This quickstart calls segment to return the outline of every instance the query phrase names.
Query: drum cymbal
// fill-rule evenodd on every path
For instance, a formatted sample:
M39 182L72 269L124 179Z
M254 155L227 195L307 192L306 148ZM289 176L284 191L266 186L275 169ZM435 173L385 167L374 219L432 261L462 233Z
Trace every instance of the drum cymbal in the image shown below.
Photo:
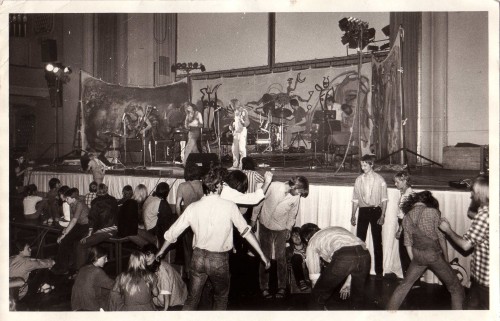
M101 134L111 137L121 137L123 136L119 134L114 132L108 131L104 132Z
M282 108L278 108L280 109L275 109L272 114L274 116L272 117L286 118L291 116L292 115L292 111L288 109Z
M254 112L258 115L262 116L267 117L268 114L263 110L254 110Z

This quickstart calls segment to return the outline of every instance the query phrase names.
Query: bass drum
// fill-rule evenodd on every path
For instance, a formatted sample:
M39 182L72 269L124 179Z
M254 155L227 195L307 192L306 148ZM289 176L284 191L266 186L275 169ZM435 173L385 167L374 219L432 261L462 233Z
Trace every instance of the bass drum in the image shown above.
M274 148L279 148L281 145L282 137L279 126L273 125L271 124L270 130L271 134L271 140L273 149Z

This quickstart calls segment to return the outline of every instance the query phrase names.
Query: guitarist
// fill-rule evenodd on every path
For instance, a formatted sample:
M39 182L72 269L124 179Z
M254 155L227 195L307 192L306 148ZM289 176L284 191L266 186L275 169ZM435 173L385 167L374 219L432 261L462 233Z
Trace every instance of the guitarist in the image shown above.
M191 103L185 103L186 118L184 124L185 128L189 130L188 136L188 140L185 147L183 163L184 167L186 166L187 159L190 153L199 153L197 142L200 137L200 129L203 125L203 121L202 116L200 112L196 110L196 106Z
M233 134L232 155L233 153L233 165L230 169L241 169L241 159L246 157L246 150L247 128L250 123L248 112L244 107L242 103L237 99L233 99L230 101L230 105L234 111L234 121L230 128Z
M137 134L136 138L141 138L143 142L143 147L149 156L151 162L152 161L151 148L150 144L151 142L151 130L152 126L151 122L149 118L151 112L153 108L153 106L148 105L145 112L143 111L142 106L138 106L135 111L138 120L137 121L135 130ZM147 154L143 152L143 158Z

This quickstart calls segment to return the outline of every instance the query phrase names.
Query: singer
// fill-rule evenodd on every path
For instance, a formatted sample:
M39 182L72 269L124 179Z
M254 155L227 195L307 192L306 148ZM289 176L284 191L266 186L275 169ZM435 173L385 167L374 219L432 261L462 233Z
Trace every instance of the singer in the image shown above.
M203 121L201 113L199 111L195 110L196 106L194 104L186 102L183 106L185 108L186 114L184 125L186 129L189 129L188 140L185 149L183 162L184 168L186 165L187 159L190 153L198 153L197 141L200 136L200 129L203 125Z
M234 121L230 128L233 134L232 155L233 153L233 166L229 169L241 169L241 159L246 157L246 150L247 128L250 123L248 115L248 111L244 108L243 104L237 99L232 99L230 102L230 106L234 111Z

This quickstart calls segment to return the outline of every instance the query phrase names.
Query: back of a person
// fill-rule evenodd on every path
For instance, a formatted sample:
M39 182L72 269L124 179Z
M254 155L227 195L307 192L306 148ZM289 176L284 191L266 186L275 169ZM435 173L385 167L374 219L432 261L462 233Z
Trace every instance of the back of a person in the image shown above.
M99 196L92 201L92 212L98 216L94 218L94 230L97 230L115 225L118 206L116 198L113 197L108 194Z
M194 180L192 181L187 181L180 184L177 191L179 197L183 198L184 209L191 204L199 200L203 197L203 193L202 182L198 180Z
M91 264L82 267L78 272L72 289L71 300L71 306L72 310L97 311L101 308L104 302L100 301L101 295L101 288L97 286L95 280L100 268Z
M27 195L23 200L24 215L31 215L36 213L36 204L42 200L42 198L38 196L34 195Z
M188 293L186 285L182 279L181 275L177 271L177 270L165 261L161 261L161 264L157 272L156 271L157 275L159 284L162 288L161 290L167 290L162 287L167 287L171 293L170 302L170 306L184 305L187 298ZM159 296L154 299L163 301L163 296ZM156 304L162 306L163 306L165 302L160 302L163 304Z
M439 239L437 233L440 233L438 229L439 224L440 220L440 211L434 208L428 207L421 203L417 203L412 210L411 210L405 215L405 219L410 220L426 236L433 240Z
M132 199L128 199L119 207L119 211L117 219L117 230L118 228L117 237L124 237L132 235L137 235L139 222L139 206L136 200Z
M124 310L129 311L150 311L155 310L152 299L151 290L144 279L140 278L142 279L137 280L137 285L136 283L137 289L133 294L129 291L124 291Z

